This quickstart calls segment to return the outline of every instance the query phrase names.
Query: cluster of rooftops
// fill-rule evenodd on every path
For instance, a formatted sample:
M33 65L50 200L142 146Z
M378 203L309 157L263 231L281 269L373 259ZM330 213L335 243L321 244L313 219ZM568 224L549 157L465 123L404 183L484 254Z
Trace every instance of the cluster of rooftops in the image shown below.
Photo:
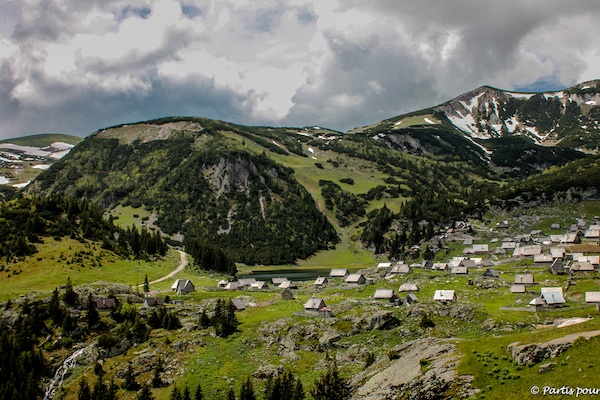
M547 267L553 274L574 274L600 271L600 255L568 252L569 245L585 242L600 243L600 224L588 225L582 221L568 227L567 232L559 235L543 235L540 230L510 238L492 239L490 243L474 243L471 237L463 235L463 256L453 257L446 262L434 262L426 260L418 263L407 264L402 261L394 262L381 262L376 266L377 276L393 277L399 275L411 274L416 268L435 271L446 271L454 275L468 275L470 270L488 267L482 275L488 278L499 278L499 274L494 268L497 259L504 257L514 260L533 260L533 265ZM562 287L542 287L537 290L532 290L536 283L534 274L527 271L516 275L510 289L510 293L540 293L529 304L530 309L535 311L547 308L562 307L566 302ZM286 277L273 278L269 281L262 281L252 277L241 277L234 280L220 280L217 285L218 289L235 291L240 290L261 291L276 288L284 290L282 296L284 300L294 299L291 289L298 289L298 283L290 280ZM352 273L346 268L333 268L327 277L317 277L313 283L315 290L326 287L333 280L342 281L350 287L371 284L374 280L362 273ZM373 299L386 301L392 304L411 304L417 301L418 284L413 283L402 283L396 292L390 288L376 289ZM322 298L312 296L304 305L305 312L326 316L331 315L331 310ZM435 290L433 301L448 303L458 301L457 290L447 289ZM194 284L189 280L177 279L170 288L178 294L183 295L195 290ZM600 292L585 292L586 303L596 304L600 312ZM164 301L159 297L146 299L145 305L150 306L162 305ZM98 308L110 308L110 299L98 299ZM498 231L511 226L507 220L497 226ZM553 224L550 229L557 230L561 228L559 224ZM460 225L453 230L460 231Z

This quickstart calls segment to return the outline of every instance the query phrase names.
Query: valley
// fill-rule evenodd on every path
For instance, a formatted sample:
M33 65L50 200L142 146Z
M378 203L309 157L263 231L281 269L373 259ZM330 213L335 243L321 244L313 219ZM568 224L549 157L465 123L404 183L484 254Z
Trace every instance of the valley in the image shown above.
M193 393L200 387L205 399L226 399L252 386L258 398L276 399L272 388L284 379L298 398L317 398L322 378L336 370L338 390L354 400L450 398L521 399L534 387L594 387L600 346L597 295L600 290L600 189L595 116L599 82L590 82L550 94L521 94L482 87L443 104L341 133L318 127L250 127L198 117L171 117L114 126L96 131L46 168L44 159L27 160L31 184L15 189L16 175L3 187L0 208L0 293L4 351L39 357L42 367L12 377L24 390L0 385L9 398L40 398L56 370L76 351L78 358L52 399L105 398L171 400L186 387ZM195 288L191 292L172 290L175 279ZM34 142L13 141L10 147L22 151ZM352 278L330 276L332 270L347 270ZM8 357L4 369L13 371L16 358ZM59 141L50 135L38 149Z

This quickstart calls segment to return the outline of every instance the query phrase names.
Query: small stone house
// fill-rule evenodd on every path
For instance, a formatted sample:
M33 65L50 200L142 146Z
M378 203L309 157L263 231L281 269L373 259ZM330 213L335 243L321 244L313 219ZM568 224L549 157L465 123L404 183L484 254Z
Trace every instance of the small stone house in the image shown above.
M349 275L348 269L343 269L340 268L336 269L332 269L329 275L332 278L344 278Z
M291 281L287 280L283 282L278 286L278 287L282 289L286 289L287 288L292 289L296 289L298 288L297 284Z
M256 282L250 285L250 289L253 290L257 291L264 290L268 290L269 288L267 282L263 281L256 281Z
M529 285L533 285L535 284L534 275L532 274L517 274L515 277L514 283L516 284Z
M577 262L573 263L570 268L571 273L572 272L591 272L595 271L595 269L593 265L587 261L581 262Z
M223 288L226 290L234 291L239 289L241 288L238 282L236 281L232 281L234 282L228 282L226 286Z
M314 287L317 288L322 288L328 285L329 282L327 278L325 277L319 277L315 280L314 285Z
M159 297L146 297L143 303L144 307L156 307L163 306L164 304L164 299Z
M381 300L385 300L391 302L389 303L394 303L398 301L398 297L394 292L392 289L377 289L373 297L374 299Z
M361 274L350 274L345 278L345 282L350 285L362 285L366 283L366 278Z
M415 294L411 293L405 297L404 302L407 305L413 304L417 302L417 298Z
M285 288L283 292L282 293L282 299L285 300L293 300L293 294L290 288Z
M272 284L276 286L278 286L282 283L288 281L288 278L286 277L275 277L277 278L272 278Z
M233 298L235 299L231 299L232 304L233 304L235 312L236 311L242 311L246 309L246 307L241 299L237 298Z
M221 280L217 283L217 287L219 288L223 288L224 289L229 283L229 281L225 280Z
M256 283L258 281L254 278L240 278L242 279L238 279L238 284L239 288L241 288L250 287L251 285Z
M545 288L541 288L541 297L545 302L547 308L558 308L563 306L566 302L563 295L563 291L562 287L547 287Z
M195 290L194 284L189 280L177 279L170 288L175 291L178 295L184 295Z
M543 298L537 297L530 301L529 305L531 310L534 311L540 311L546 308L546 303Z
M399 288L399 292L415 292L419 291L419 289L417 285L413 283L403 283Z
M594 304L596 305L596 309L600 312L600 292L585 292L585 299L586 303L590 304Z
M306 312L317 312L321 309L326 307L326 305L323 299L319 298L309 298L305 304L304 303L304 308Z
M513 293L525 293L526 291L526 285L522 284L514 284L510 286L510 292Z
M116 300L113 298L99 298L95 300L96 302L96 308L99 310L106 310L111 309L116 307Z
M408 265L403 263L402 264L398 264L393 267L390 272L390 274L409 274L413 272L412 268Z
M498 278L499 276L498 272L493 268L488 268L483 274L484 277L494 278Z
M457 296L455 290L436 290L434 294L434 301L437 301L445 303L456 302L457 300Z
M464 266L456 266L452 268L451 273L455 275L464 275L468 274L468 268Z

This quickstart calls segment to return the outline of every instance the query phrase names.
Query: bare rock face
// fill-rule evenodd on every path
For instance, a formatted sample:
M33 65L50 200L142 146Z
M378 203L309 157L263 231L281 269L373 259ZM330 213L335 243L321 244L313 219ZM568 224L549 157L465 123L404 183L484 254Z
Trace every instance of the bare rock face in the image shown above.
M507 350L511 357L520 365L534 364L555 357L572 346L574 341L580 338L588 339L592 337L600 335L600 331L595 331L583 332L569 335L546 342L542 343L520 345L518 342L512 343L507 346Z
M390 350L395 355L392 359L386 357L377 361L364 371L353 378L351 383L356 389L351 400L384 400L400 398L405 399L439 399L453 397L445 394L451 390L454 397L457 393L460 397L475 395L479 390L470 388L471 376L458 376L455 371L460 359L455 346L452 342L433 339L418 339L396 347Z

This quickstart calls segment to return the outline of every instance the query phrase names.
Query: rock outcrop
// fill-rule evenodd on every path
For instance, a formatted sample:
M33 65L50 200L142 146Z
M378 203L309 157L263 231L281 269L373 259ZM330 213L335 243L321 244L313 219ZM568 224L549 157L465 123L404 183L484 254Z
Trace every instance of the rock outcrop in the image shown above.
M460 358L452 341L441 341L437 339L418 339L396 347L389 351L395 355L392 359L386 357L377 361L364 371L352 378L352 384L356 389L351 400L425 399L460 397L467 397L475 394L479 391L470 387L473 376L458 376L455 370Z
M567 335L547 342L534 344L519 344L518 342L512 343L507 346L507 350L511 357L520 365L535 364L543 361L547 359L555 357L572 346L575 341L580 338L588 339L592 337L600 335L600 330Z

